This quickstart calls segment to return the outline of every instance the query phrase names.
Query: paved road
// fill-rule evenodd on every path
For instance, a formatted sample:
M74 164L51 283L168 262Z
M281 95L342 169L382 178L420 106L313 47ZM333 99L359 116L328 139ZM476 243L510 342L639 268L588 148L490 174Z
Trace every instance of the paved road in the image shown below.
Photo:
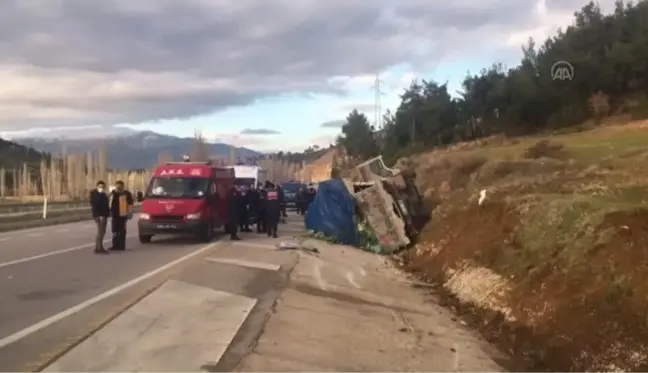
M100 256L93 253L93 242L94 227L92 222L82 222L4 233L0 233L0 331L0 371L12 371L35 369L58 355L121 312L180 269L201 258L225 256L234 264L237 259L249 260L255 249L267 248L278 242L252 233L245 234L243 243L232 244L221 236L211 244L197 243L189 238L156 237L153 244L142 245L137 241L135 221L131 221L126 252ZM236 293L250 293L257 298L263 298L253 283L260 280L259 274L251 276L246 272L229 271L229 277L219 279L222 289ZM292 235L302 231L299 223L295 220L282 226L284 235Z

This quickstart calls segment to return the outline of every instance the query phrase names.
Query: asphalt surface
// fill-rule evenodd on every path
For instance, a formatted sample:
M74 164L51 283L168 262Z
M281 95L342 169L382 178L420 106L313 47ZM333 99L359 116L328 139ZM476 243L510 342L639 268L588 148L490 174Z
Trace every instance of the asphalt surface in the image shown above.
M272 295L279 292L282 276L259 269L244 268L233 265L213 263L206 264L205 258L223 257L244 260L262 259L267 262L278 262L288 271L290 261L289 253L267 250L279 241L252 233L242 234L244 241L234 244L221 234L211 244L199 243L189 237L154 237L153 243L143 245L138 242L136 224L133 219L128 228L127 251L102 255L93 254L94 224L89 221L10 232L0 233L0 341L0 371L39 370L133 304L170 277L194 278L198 282L206 282L215 288L260 299L262 307L270 307ZM232 348L232 353L223 357L223 362L217 369L230 370L262 327L263 314L257 309L258 316L252 317ZM291 236L303 231L296 216L290 223L279 228L283 236Z

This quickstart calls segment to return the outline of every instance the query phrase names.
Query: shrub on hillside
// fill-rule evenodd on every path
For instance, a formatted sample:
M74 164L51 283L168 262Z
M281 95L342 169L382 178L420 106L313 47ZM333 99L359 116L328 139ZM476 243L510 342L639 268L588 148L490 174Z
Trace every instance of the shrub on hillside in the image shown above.
M523 157L527 159L552 158L561 158L564 154L564 145L544 139L537 142L533 145L528 148L524 151Z

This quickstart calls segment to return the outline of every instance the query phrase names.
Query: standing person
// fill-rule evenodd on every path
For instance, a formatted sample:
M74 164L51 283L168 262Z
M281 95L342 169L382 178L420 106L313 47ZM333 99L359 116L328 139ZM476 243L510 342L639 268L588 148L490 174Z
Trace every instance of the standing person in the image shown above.
M283 189L280 185L276 185L275 190L278 194L279 205L280 213L280 218L282 223L286 223L287 215L286 210L285 199L285 195Z
M316 192L315 188L311 185L310 184L309 188L306 193L306 200L305 204L304 213L305 214L308 210L309 205L312 203L315 198Z
M240 193L235 186L232 186L229 191L228 196L229 200L228 209L229 212L228 217L228 228L230 235L230 239L236 241L241 240L237 233L238 228L239 224L240 200L242 197Z
M107 224L107 220L110 215L110 202L105 190L105 183L102 181L98 181L95 189L90 192L89 200L91 208L92 216L95 222L97 229L94 252L98 254L106 254L110 252L104 248L103 243L106 231Z
M261 183L258 183L257 189L259 196L259 215L257 223L257 233L266 233L265 216L265 209L267 197L266 195L266 191Z
M297 213L302 216L305 212L306 194L306 190L304 187L300 187L296 197L296 203Z
M260 208L260 192L256 189L255 185L250 185L248 191L248 201L249 223L253 225L255 218L258 227L258 221L260 218L259 212ZM253 229L249 229L250 232ZM250 227L248 224L248 229Z
M112 245L111 250L117 250L122 251L126 249L127 222L132 218L134 201L131 193L124 189L124 181L117 181L115 184L115 188L111 193L111 202L110 207L112 220L111 225L113 235L112 240Z
M273 183L266 181L266 192L265 215L265 223L268 237L272 236L273 238L277 238L278 234L277 230L281 212L280 196L279 192Z
M240 194L239 202L238 206L239 210L239 226L241 232L251 232L251 229L249 227L249 221L250 217L249 210L249 193L245 189L245 187L237 187Z

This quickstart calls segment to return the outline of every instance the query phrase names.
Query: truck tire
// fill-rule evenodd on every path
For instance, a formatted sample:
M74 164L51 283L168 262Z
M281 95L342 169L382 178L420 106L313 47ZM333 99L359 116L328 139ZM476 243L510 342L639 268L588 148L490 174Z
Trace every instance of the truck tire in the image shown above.
M150 243L152 239L152 235L139 235L139 241L140 243L145 244Z
M207 243L212 241L213 237L213 223L209 222L202 232L200 232L200 238L199 236L200 241L205 242Z

